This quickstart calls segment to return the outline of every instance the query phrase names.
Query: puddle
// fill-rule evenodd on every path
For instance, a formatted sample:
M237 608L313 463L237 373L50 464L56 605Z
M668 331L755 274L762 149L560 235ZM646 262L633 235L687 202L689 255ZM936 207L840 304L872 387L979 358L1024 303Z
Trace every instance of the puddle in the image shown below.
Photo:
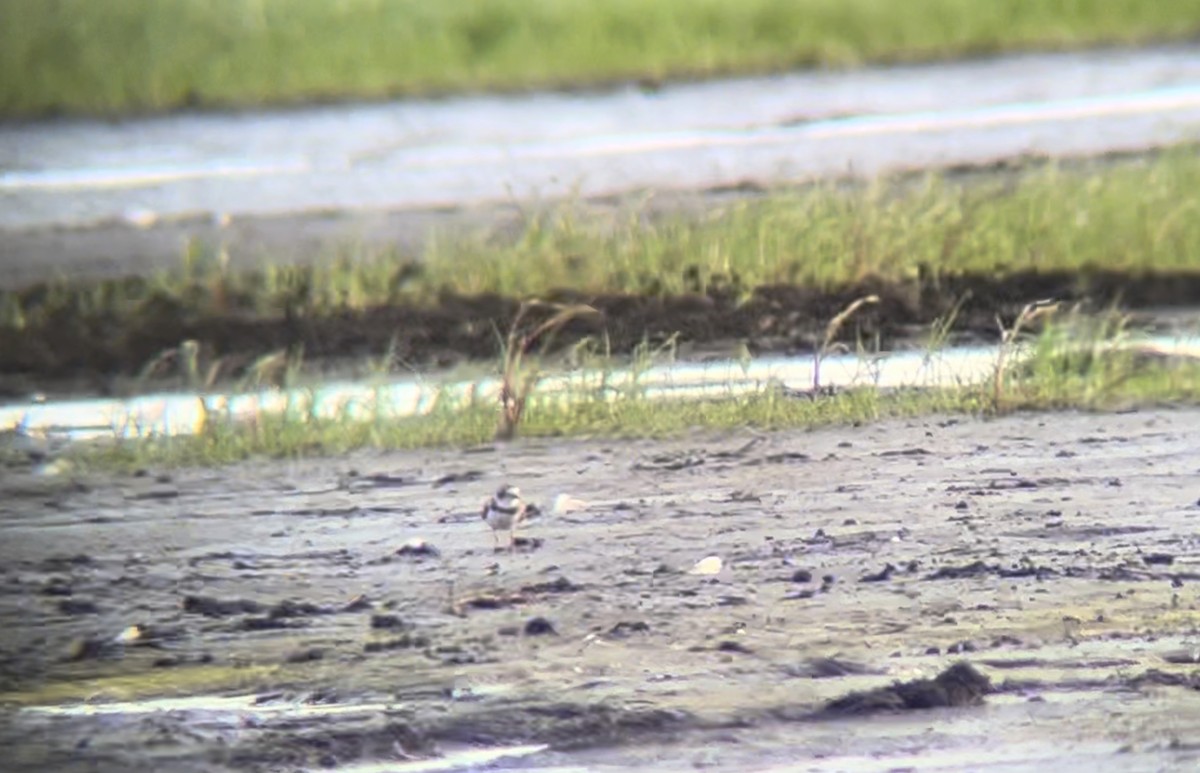
M40 717L64 719L108 718L109 722L119 719L134 720L140 717L172 715L177 720L186 721L189 728L236 732L238 728L267 732L274 725L284 728L293 727L297 721L342 721L349 715L361 718L380 715L397 707L383 703L339 704L306 703L293 700L273 699L259 695L217 696L212 695L153 699L138 701L32 706L18 711L28 720ZM491 748L447 748L435 757L424 759L361 762L319 768L344 773L432 773L436 771L467 771L501 761L530 757L548 749L545 744L528 744Z
M217 717L225 715L267 715L281 717L315 717L383 711L390 707L386 704L326 704L276 700L264 700L261 696L196 696L152 699L129 702L112 702L33 706L22 709L23 714L65 717L83 717L113 715L131 716L135 715L180 712L205 714Z
M879 756L854 755L838 756L817 760L806 760L802 769L813 772L854 771L858 773L885 773L900 770L943 771L1001 771L1038 773L1062 764L1064 755L1062 747L1047 740L1039 743L1012 744L997 748L932 749ZM1077 769L1094 766L1098 769L1117 770L1110 762L1120 749L1121 744L1097 742L1082 747L1076 746L1071 749L1069 764ZM794 763L753 769L755 773L781 773L798 770ZM1144 765L1146 760L1138 760L1138 766Z
M425 760L398 762L380 762L360 763L333 768L334 773L430 773L444 771L460 771L477 770L480 766L489 765L496 762L528 757L544 751L549 747L545 745L523 745L490 749L474 749L449 752L438 758Z

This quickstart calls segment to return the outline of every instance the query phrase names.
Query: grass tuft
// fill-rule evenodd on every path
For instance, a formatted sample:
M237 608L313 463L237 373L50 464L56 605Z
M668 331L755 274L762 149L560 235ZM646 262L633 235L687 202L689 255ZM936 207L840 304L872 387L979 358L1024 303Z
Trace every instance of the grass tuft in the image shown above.
M879 303L879 298L876 294L857 298L830 320L826 327L824 337L819 347L814 350L813 359L814 363L813 372L813 393L820 392L820 363L831 351L838 334L841 329L845 324L861 307Z
M1009 362L1014 353L1022 331L1039 320L1051 316L1057 312L1059 304L1052 300L1040 300L1025 305L1019 313L1011 327L1006 328L998 315L996 320L1000 333L1000 343L993 378L992 398L994 411L998 413L1003 411L1005 406L1005 397L1004 390Z
M800 393L769 383L750 393L732 391L716 399L651 399L635 386L613 391L610 374L600 372L574 382L580 386L565 397L528 391L519 423L522 437L665 437L696 429L760 428L765 430L870 422L886 418L938 413L993 415L999 412L1072 408L1100 410L1141 404L1200 401L1200 361L1159 357L1128 345L1133 342L1120 316L1096 321L1073 311L1063 321L1048 321L1020 359L1003 347L997 354L997 372L1003 375L1002 399L998 400L994 381L946 389L848 389L830 394ZM316 413L311 396L300 393L282 413L260 414L250 423L214 415L196 436L118 441L79 448L74 459L84 466L133 470L149 466L220 465L256 456L283 458L344 453L359 448L398 449L437 446L472 446L491 441L496 435L495 403L439 398L427 414L398 418L378 404L332 416ZM1022 328L1035 312L1023 315Z
M536 343L544 353L551 346L557 333L573 320L581 317L599 315L595 309L586 305L547 304L536 300L523 302L510 328L504 346L500 399L500 413L495 440L513 440L523 420L528 400L542 374L536 359L531 363L526 356ZM523 333L522 328L529 313L541 309L548 309L552 315Z

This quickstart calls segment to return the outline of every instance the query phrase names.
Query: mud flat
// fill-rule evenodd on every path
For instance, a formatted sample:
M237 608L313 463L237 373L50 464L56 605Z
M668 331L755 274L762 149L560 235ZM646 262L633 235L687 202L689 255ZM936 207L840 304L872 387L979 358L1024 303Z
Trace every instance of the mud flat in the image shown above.
M784 769L1046 769L1049 765L1117 770L1189 769L1200 762L1200 485L1200 410L1164 408L1126 413L1021 415L986 422L942 417L811 432L699 434L671 441L554 441L465 450L377 454L302 462L259 462L223 469L51 482L14 468L0 478L0 733L9 770L414 770L438 760L452 770L464 751L511 752L493 764L524 769ZM497 552L477 513L481 499L507 480L541 508L517 553ZM987 679L961 694L953 685L910 701L910 688L871 692L898 682L932 678L963 661ZM716 575L688 573L696 561L715 554L723 563Z

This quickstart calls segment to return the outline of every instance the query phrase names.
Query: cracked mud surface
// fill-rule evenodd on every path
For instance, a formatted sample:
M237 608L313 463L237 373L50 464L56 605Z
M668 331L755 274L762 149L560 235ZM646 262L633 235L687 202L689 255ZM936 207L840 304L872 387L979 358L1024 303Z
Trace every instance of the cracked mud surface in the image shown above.
M882 769L915 764L947 769L1039 770L1053 764L1119 770L1188 769L1200 761L1200 409L1161 409L1121 414L1050 414L987 420L932 418L808 432L699 434L672 441L534 441L484 449L355 455L342 459L250 463L223 469L57 483L6 470L0 486L0 736L12 770L289 770L427 758L467 748L546 743L550 748L499 767L613 770L637 766L653 769ZM496 552L477 510L482 499L507 480L544 511L521 532L529 541L514 554ZM964 660L991 681L988 693L959 695L959 683L933 683L929 694L890 684L934 677ZM723 559L717 575L689 574L694 563L713 554ZM554 513L554 497L566 493L588 506ZM145 700L203 697L147 713ZM84 700L93 713L49 713Z

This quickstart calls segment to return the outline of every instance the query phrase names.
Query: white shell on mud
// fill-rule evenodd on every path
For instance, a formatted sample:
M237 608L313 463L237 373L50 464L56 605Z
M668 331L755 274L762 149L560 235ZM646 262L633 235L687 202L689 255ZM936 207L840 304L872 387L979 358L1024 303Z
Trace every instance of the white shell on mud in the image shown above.
M571 496L565 493L561 493L555 498L552 511L556 515L582 511L589 507L589 503Z
M723 567L723 562L720 556L709 556L697 562L688 573L694 575L714 575L719 573Z
M131 625L126 628L117 635L114 640L121 643L131 643L137 641L143 637L143 631L140 625Z

